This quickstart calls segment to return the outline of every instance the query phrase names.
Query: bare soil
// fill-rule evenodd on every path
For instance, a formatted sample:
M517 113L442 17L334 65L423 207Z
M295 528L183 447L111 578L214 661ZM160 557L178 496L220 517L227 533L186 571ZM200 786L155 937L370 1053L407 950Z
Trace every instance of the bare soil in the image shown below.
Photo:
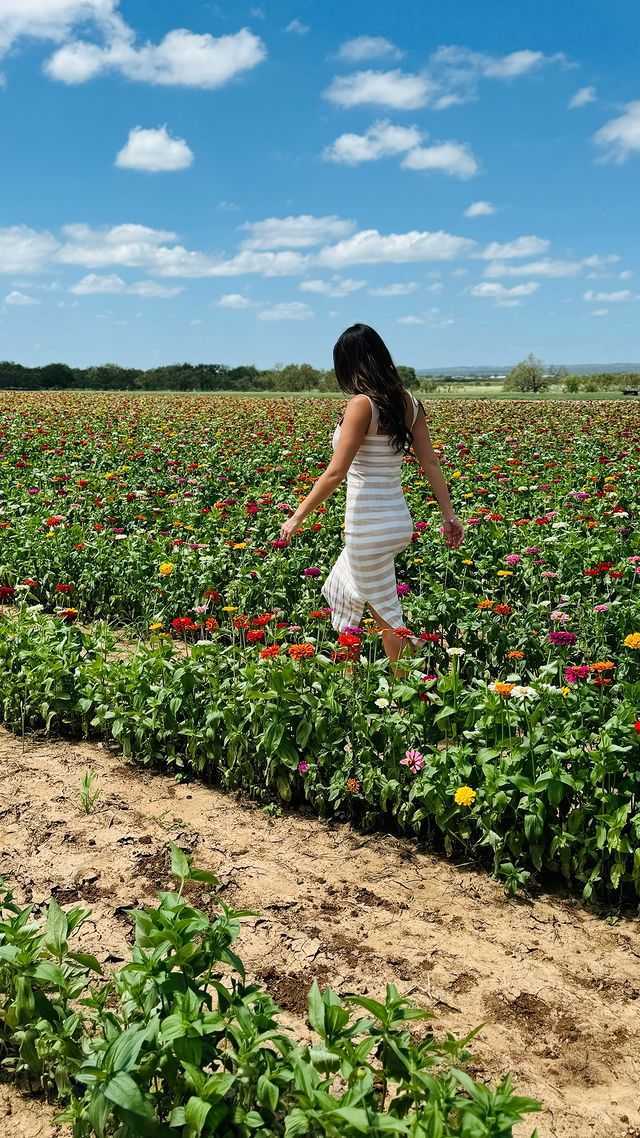
M636 920L606 920L587 911L577 900L544 895L533 901L507 901L500 886L484 873L457 867L392 837L360 835L348 828L293 815L277 818L201 785L187 785L131 767L99 745L22 741L0 730L0 872L16 881L20 897L41 906L53 892L61 904L87 902L94 916L82 931L83 946L111 967L128 957L130 940L129 907L152 901L155 890L169 884L167 846L172 839L195 853L198 864L217 873L219 888L200 887L199 904L215 907L217 896L261 914L247 922L239 947L252 976L260 979L284 1009L284 1020L302 1036L307 991L314 978L338 991L380 994L388 981L434 1012L436 1030L462 1034L482 1023L473 1073L492 1080L511 1070L519 1091L540 1098L546 1106L537 1122L541 1138L640 1138L640 939ZM0 1084L0 1133L17 1138L55 1138L52 1109ZM80 781L87 768L96 772L102 795L94 812L86 816L80 804ZM519 1129L523 1138L533 1130L533 1121Z

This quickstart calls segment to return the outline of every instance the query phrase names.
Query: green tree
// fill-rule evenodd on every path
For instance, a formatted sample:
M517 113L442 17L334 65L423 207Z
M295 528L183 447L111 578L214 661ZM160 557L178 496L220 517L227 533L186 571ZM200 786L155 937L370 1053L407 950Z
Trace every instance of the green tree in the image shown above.
M504 386L506 390L516 390L536 393L548 387L548 379L544 372L543 363L531 353L528 357L514 366L507 376Z

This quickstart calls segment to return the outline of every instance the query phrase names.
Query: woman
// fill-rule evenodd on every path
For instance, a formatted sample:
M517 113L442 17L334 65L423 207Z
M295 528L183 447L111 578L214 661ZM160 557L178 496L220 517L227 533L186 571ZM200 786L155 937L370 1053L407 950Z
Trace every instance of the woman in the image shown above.
M395 555L409 544L414 529L401 486L401 471L405 454L412 448L429 482L442 514L444 540L451 549L462 543L464 527L453 511L448 490L430 439L424 409L404 387L388 350L380 336L368 325L354 324L339 337L333 352L335 374L341 390L352 396L333 438L333 458L302 503L281 527L281 537L288 542L308 515L330 496L347 476L345 545L322 588L331 610L333 627L337 630L359 625L366 604L381 631L385 651L390 660L397 661L405 646L405 639L394 631L403 626L402 610L398 598L394 564Z

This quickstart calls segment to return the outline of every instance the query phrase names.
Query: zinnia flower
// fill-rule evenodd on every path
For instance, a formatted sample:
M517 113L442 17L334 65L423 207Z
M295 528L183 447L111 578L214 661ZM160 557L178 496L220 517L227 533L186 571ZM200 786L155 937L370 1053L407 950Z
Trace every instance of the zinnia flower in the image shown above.
M465 807L471 807L476 798L476 791L471 787L464 785L457 789L454 794L454 800L457 805Z
M358 794L361 789L361 784L358 779L354 777L351 777L346 780L346 784L345 784L347 792L351 794Z
M174 571L175 567L174 563L168 562L162 562L159 567L159 575L162 577L167 577L171 575Z
M262 649L261 648L260 655L260 659L265 660L273 659L279 655L280 651L280 645L275 644Z
M302 570L303 576L314 578L320 576L321 572L320 568L316 567L309 567Z
M634 632L626 636L624 640L624 646L634 649L640 649L640 632Z
M556 646L571 646L575 644L577 640L577 635L573 632L561 630L552 630L547 635L547 640L552 644ZM639 635L639 647L640 645L640 633Z
M307 658L313 657L315 654L315 649L312 644L304 643L290 645L288 649L289 656L294 660L300 661Z
M410 749L405 752L405 757L400 761L400 765L404 765L408 767L414 775L419 772L424 769L425 761L423 754L415 749Z

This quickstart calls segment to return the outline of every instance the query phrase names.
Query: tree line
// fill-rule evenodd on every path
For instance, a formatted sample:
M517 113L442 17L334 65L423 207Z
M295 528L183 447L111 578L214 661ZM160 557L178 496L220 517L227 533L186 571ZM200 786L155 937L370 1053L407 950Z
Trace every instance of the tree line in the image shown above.
M63 390L202 391L337 391L338 387L333 370L319 370L306 363L278 365L270 369L261 370L252 365L231 367L221 364L199 364L181 363L149 369L126 368L112 363L86 368L75 368L63 363L52 363L39 367L26 367L18 363L6 361L0 363L0 389L40 390L51 389ZM407 387L418 383L414 368L401 366L399 370Z

